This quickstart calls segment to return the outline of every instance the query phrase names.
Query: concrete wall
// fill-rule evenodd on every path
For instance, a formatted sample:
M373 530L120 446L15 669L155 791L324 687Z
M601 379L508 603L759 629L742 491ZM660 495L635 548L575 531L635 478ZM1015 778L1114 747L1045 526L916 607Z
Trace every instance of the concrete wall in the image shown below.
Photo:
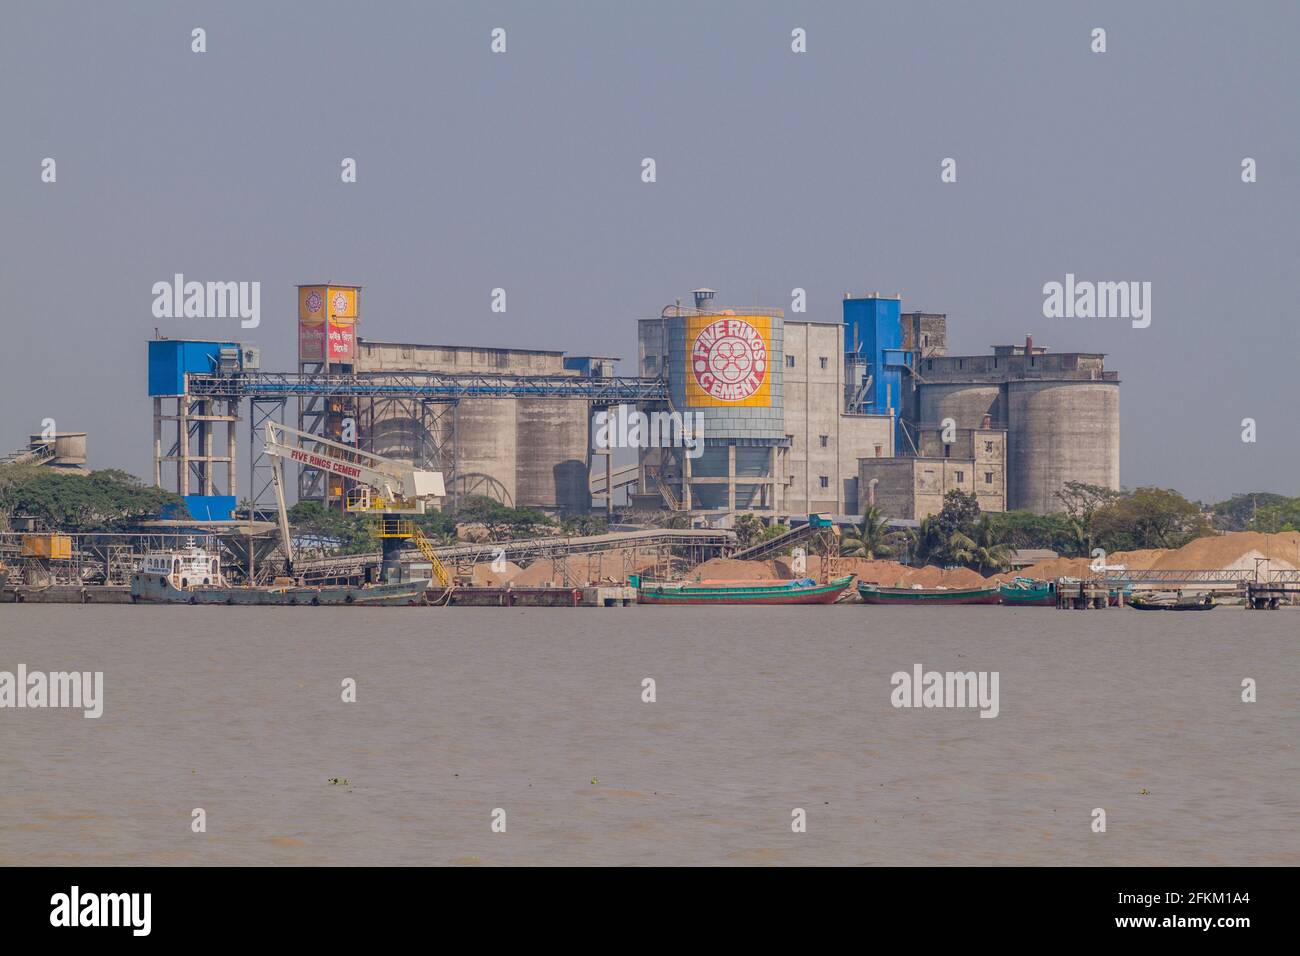
M859 461L859 486L862 511L868 506L871 481L876 480L874 496L875 504L886 518L912 519L915 509L916 484L914 460L905 458L880 459L864 458Z

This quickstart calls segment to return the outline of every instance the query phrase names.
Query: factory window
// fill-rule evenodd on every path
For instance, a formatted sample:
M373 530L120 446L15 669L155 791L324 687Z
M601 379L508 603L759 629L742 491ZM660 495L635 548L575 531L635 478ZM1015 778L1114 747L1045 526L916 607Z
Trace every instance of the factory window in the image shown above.
M821 489L829 489L829 478L826 476L819 476L819 483Z
M991 441L986 441L984 444L986 453L989 454L993 453L994 447L994 443Z
M820 447L824 448L828 447L828 435L820 435L819 438Z
M875 452L875 457L879 458L883 457L883 447L881 444L877 444L874 446Z
M960 484L964 482L964 471L958 470L955 474L956 483Z
M929 345L929 335L922 335L922 343L923 347Z
M795 357L792 355L786 355L786 366L790 368L795 368Z
M828 369L828 357L820 357L819 361L821 369Z
M994 477L992 472L985 472L984 477L985 484L989 485L993 484L993 479Z
M933 359L927 359L926 364L927 370L933 370Z

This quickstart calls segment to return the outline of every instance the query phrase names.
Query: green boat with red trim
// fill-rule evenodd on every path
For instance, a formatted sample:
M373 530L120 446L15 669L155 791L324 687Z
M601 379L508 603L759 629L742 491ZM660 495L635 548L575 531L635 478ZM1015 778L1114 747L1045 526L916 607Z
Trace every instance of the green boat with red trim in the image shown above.
M738 581L708 580L697 582L657 582L645 580L638 575L631 575L628 582L637 589L638 603L652 605L701 605L708 604L799 605L830 604L835 602L850 584L853 576L845 576L820 584L809 578L781 580Z
M858 582L858 592L864 604L882 605L943 606L949 605L998 604L1000 599L998 586L969 588L919 588L884 587L866 582Z
M1001 584L999 591L1002 604L1013 606L1040 606L1055 607L1058 601L1055 583L1020 577L1016 577L1012 582Z

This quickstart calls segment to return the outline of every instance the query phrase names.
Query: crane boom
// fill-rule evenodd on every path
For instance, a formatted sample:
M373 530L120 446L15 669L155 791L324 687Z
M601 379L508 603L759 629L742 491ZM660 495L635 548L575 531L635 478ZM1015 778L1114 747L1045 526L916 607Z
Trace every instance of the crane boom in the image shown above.
M280 459L286 459L342 477L351 479L377 493L377 497L366 494L349 503L349 510L392 513L423 513L426 498L445 496L445 486L442 473L417 469L408 463L391 459L272 421L266 423L265 454ZM305 441L320 447L319 451L307 451L301 446Z

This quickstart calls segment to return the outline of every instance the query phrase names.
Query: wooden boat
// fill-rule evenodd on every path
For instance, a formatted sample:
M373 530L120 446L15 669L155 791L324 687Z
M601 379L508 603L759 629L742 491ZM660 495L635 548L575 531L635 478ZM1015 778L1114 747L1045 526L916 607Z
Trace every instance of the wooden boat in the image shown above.
M747 581L706 580L699 582L648 582L637 575L631 575L628 580L637 590L637 603L657 605L745 604L764 605L805 605L834 603L851 581L851 575L837 578L825 584L818 584L812 578Z
M859 581L858 590L863 603L879 605L930 605L998 604L1000 599L998 586L970 588L889 588Z
M1129 599L1128 603L1130 607L1139 610L1190 611L1212 610L1217 606L1212 595L1207 593L1185 596L1181 594L1170 596L1156 594L1148 597L1134 597Z
M999 589L1000 602L1005 605L1028 606L1055 606L1057 602L1056 584L1051 582L1018 577L1011 582L1002 584Z

